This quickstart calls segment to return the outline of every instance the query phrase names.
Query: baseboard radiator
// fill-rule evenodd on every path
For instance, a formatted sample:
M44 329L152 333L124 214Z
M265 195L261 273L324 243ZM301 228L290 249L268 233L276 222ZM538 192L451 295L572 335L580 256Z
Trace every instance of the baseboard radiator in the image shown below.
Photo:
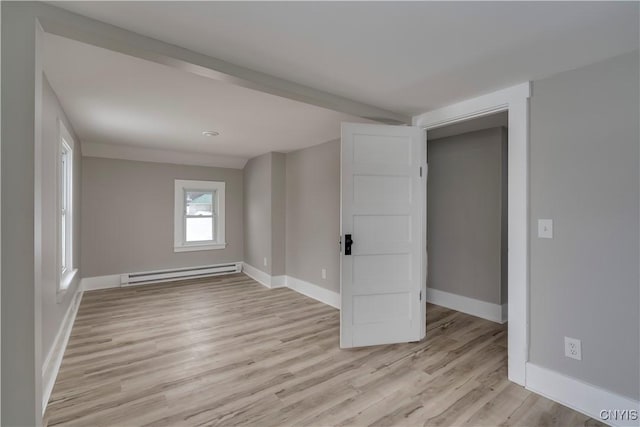
M121 286L129 286L146 284L181 280L207 277L241 272L242 263L229 263L216 265L181 268L124 274L121 275Z

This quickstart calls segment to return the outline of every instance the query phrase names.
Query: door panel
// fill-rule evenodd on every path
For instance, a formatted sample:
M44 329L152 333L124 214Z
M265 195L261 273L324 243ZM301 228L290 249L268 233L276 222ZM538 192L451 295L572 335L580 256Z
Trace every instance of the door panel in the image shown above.
M354 124L344 123L342 127L342 207L341 228L342 235L350 234L353 240L351 255L341 254L341 344L342 348L421 340L424 336L424 323L426 318L424 298L426 284L424 278L426 260L423 219L425 208L426 187L420 168L424 165L426 142L424 131L414 127Z
M353 215L353 233L359 236L359 239L362 245L367 246L371 244L382 243L409 243L411 238L411 224L410 217L406 215Z
M353 152L353 159L354 163L367 164L378 164L380 163L392 165L394 164L406 166L411 165L411 156L412 150L411 141L403 137L368 135L363 134L361 135L354 135Z
M357 324L378 323L381 321L395 320L399 319L410 320L411 316L411 300L406 293L396 293L394 294L379 294L354 296L354 319Z
M388 203L397 204L405 204L411 200L412 186L411 177L401 176L385 176L359 175L353 177L353 192L354 196L353 203L363 205L371 204L376 205Z

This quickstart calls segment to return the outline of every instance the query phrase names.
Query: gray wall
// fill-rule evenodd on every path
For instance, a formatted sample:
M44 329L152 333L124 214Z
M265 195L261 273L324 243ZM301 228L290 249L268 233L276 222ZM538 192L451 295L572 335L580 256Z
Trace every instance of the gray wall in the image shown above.
M272 181L271 176L271 153L267 153L258 157L249 160L243 169L244 225L244 261L268 274L272 275L271 242L271 219L272 215L271 202ZM267 258L267 266L264 265L264 258Z
M83 157L82 216L81 232L83 253L81 267L83 277L88 277L167 268L204 265L243 260L243 179L242 170ZM174 238L174 179L210 180L225 181L226 209L226 232L227 248L220 250L215 250L175 253L173 248Z
M275 276L286 274L286 168L286 156L282 153L272 153L271 181L272 185L271 200L272 238L271 243L272 265L271 274Z
M506 295L501 295L501 284L506 266L502 261L503 206L506 202L503 198L503 156L506 145L503 128L497 127L433 140L429 139L427 144L429 168L427 196L428 240L428 254L429 260L428 287L455 294L496 304L506 303Z
M340 288L339 257L340 209L340 140L330 142L286 154L286 265L287 275L309 282L333 291L339 292ZM327 278L323 280L321 274L322 267L327 269Z
M41 112L42 86L42 67L38 60L42 51L36 40L36 12L35 5L15 2L2 2L2 81L1 166L2 204L1 222L2 306L1 311L2 411L0 425L40 425L42 415L41 400L41 323L39 318L41 299L40 289L36 285L35 273L36 265L34 252L35 208L35 171L34 159L41 129L34 126L34 117L37 121Z
M626 55L534 82L531 103L531 149L530 299L531 317L530 360L539 365L635 399L639 399L640 371L639 271L639 110L640 100L638 51ZM583 361L577 361L564 357L563 336L581 339ZM554 219L554 239L537 239L537 221L540 217Z
M75 278L58 303L57 299L58 279L58 263L59 247L57 237L58 224L57 195L59 190L57 170L59 155L59 144L58 119L62 120L74 139L73 178L73 210L72 214L73 226L73 268L79 268L81 261L80 236L81 176L81 151L80 142L69 123L56 95L45 77L43 83L42 136L42 173L41 177L42 187L41 197L42 215L42 255L41 262L42 280L42 348L43 360L52 349L54 341L80 281L81 273L76 274Z
M244 200L245 262L272 276L285 275L285 155L281 153L266 153L247 162L243 171L244 181ZM265 257L268 265L263 265Z

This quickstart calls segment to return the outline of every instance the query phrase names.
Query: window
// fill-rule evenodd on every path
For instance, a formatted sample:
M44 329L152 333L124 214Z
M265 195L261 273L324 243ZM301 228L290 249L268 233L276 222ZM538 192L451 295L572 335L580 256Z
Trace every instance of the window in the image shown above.
M225 235L225 182L209 181L175 180L175 209L174 232L174 252L221 249L226 248Z
M59 128L58 193L58 204L59 214L58 218L59 236L59 262L58 266L59 272L59 292L63 292L68 288L78 270L74 268L73 259L73 224L72 220L73 210L73 140L62 122L60 120Z

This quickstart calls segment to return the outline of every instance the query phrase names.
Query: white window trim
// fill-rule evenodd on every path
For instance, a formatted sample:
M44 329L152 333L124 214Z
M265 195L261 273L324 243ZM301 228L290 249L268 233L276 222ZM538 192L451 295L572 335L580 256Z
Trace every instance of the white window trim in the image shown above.
M73 242L74 238L73 227L74 202L73 195L73 178L74 174L73 165L75 142L62 120L58 119L58 146L56 163L57 177L57 219L57 265L58 277L57 300L59 303L69 287L77 275L78 269L75 267L73 253ZM65 149L69 154L67 161L67 166L69 170L69 187L67 190L68 204L71 209L66 209L67 226L65 227L67 234L65 241L66 254L62 253L61 249L62 233L62 215L63 189L61 184L63 171L61 166L60 157ZM66 258L67 267L63 272L61 269L63 257Z
M217 181L175 180L174 197L174 252L182 252L212 250L224 249L227 244L225 238L225 182ZM217 221L215 222L216 226L214 233L216 237L216 241L198 242L186 242L184 237L185 235L185 226L184 217L185 211L184 190L199 190L215 192L216 196Z

